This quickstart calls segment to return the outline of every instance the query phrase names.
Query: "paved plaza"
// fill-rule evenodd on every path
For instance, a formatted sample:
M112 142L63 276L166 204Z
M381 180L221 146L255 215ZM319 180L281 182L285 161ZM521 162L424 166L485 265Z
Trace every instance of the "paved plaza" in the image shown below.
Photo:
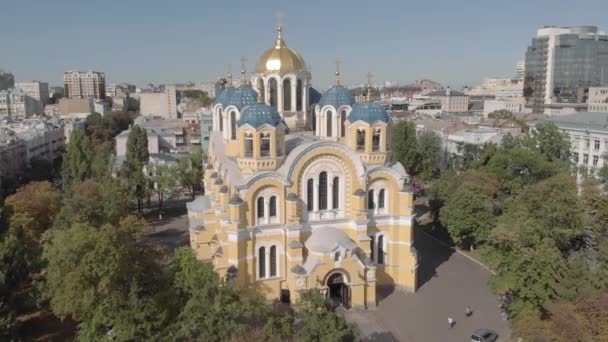
M508 322L501 319L497 298L488 288L486 284L491 274L488 270L473 261L426 235L420 231L416 231L415 243L420 257L419 275L420 287L414 295L397 291L388 294L375 310L359 311L351 311L344 313L348 319L356 323L364 336L365 340L373 341L432 342L455 341L468 341L472 332L479 328L488 328L496 331L499 335L499 341L508 341L509 331ZM474 311L473 316L466 318L464 309L468 304ZM457 321L452 329L448 329L448 316Z

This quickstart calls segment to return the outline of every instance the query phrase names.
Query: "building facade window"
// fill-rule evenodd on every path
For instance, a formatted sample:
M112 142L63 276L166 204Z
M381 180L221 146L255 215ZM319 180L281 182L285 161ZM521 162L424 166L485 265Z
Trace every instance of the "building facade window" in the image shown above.
M593 157L593 166L597 166L599 160L599 156L595 155Z
M325 210L328 208L327 205L327 197L328 193L327 188L327 172L323 171L319 174L319 183L318 196L319 210Z
M260 247L258 251L258 278L261 279L266 278L266 251L265 247Z
M244 141L245 157L253 157L253 134L251 133L246 133L244 139Z
M357 151L364 151L365 149L365 130L361 128L359 129L357 129L356 138L356 143Z
M312 178L307 180L307 207L308 211L313 211L314 209L314 181Z
M221 107L218 111L218 125L219 131L223 131L223 115Z
M373 189L368 191L368 209L373 210L375 206L374 199L374 191Z
M586 165L587 165L589 160L588 156L590 155L586 154L583 154L583 164Z
M332 209L338 209L339 207L339 199L340 185L340 181L339 177L335 177L333 178L332 187Z
M600 148L600 141L601 140L597 139L595 140L594 141L594 150L599 150Z
M230 114L230 123L231 135L231 139L234 140L236 139L236 135L237 131L236 126L236 114L233 110Z
M373 262L374 261L375 255L374 250L375 252L375 236L371 236L370 245L370 258Z
M269 216L271 219L277 217L277 200L276 196L271 196L269 202Z
M372 142L372 151L376 152L380 150L381 128L374 128Z
M270 133L264 131L261 135L261 142L260 146L261 154L262 157L268 157L270 154Z
M579 161L579 154L578 152L574 152L573 155L573 159L575 163L578 163Z
M331 111L327 111L326 114L326 135L327 137L331 137L333 136L332 131L332 113Z
M586 138L584 140L585 144L584 147L585 149L589 149L590 147L590 139Z
M385 209L385 189L380 189L378 196L378 208L381 210Z
M342 110L340 114L340 136L343 137L345 136L345 126L346 114L346 110Z
M264 201L264 197L258 197L257 202L257 219L264 218L265 214Z
M276 245L275 247L274 245L270 247L270 256L269 260L270 264L270 277L274 277L277 276L277 256Z
M379 235L377 239L377 263L380 264L384 264L386 255L385 254L384 237L383 235Z

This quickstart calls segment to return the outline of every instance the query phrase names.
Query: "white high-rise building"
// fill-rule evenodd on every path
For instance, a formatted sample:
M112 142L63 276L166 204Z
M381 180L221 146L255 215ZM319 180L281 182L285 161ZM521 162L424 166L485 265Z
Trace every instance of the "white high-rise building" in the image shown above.
M64 73L65 97L72 98L82 98L105 99L106 95L105 73L94 71L68 71Z
M15 87L20 89L27 93L30 96L34 98L43 106L47 104L50 96L49 84L46 82L34 81L29 82L19 82L15 84Z

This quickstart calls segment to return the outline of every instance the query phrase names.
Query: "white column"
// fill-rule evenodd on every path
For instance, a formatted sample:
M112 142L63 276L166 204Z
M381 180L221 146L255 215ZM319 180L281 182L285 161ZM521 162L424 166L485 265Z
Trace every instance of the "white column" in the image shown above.
M327 201L328 205L328 210L332 210L333 208L333 177L332 175L328 175L328 189L327 193L328 197Z
M378 215L379 211L379 198L380 190L378 189L377 188L374 192L374 198L375 196L374 203L374 214L377 215Z
M263 79L264 87L264 99L266 104L269 105L270 105L270 100L269 79L265 78Z
M314 191L313 196L314 196L313 200L314 206L313 208L315 212L318 212L319 210L319 200L318 202L319 189L318 178L314 178L313 182L314 186Z
M308 80L304 79L302 83L302 88L303 86L302 93L302 105L303 113L307 113L308 109Z
M283 83L281 78L280 77L277 81L277 110L279 113L283 113L284 108L283 105Z
M264 220L265 224L269 224L270 220L269 213L269 199L268 197L264 197ZM268 258L267 259L268 261Z
M297 97L296 87L297 83L297 79L293 78L291 78L291 102L291 111L295 112L296 111Z

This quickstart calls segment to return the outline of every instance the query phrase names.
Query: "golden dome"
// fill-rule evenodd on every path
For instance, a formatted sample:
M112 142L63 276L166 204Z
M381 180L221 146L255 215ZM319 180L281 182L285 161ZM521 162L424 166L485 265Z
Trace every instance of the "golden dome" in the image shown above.
M293 73L297 74L306 70L306 66L304 61L300 54L293 50L287 47L282 37L282 27L279 25L278 32L278 36L273 47L270 48L263 52L256 62L255 71L257 73L263 74L267 73L276 72L280 74Z

